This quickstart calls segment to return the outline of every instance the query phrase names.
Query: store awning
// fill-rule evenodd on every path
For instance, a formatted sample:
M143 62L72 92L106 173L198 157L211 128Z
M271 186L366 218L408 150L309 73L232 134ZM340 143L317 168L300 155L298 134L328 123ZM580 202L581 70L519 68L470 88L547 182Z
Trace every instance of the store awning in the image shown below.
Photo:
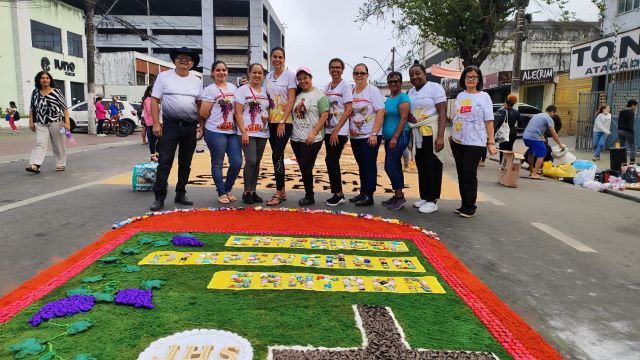
M453 69L445 68L434 64L431 68L431 75L443 78L455 79L459 79L461 75L462 71Z

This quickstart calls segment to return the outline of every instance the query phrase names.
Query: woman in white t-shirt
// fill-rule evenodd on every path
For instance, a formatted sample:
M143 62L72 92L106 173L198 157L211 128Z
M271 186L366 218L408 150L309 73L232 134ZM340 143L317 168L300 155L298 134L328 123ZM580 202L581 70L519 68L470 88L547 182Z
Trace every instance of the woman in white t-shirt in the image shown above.
M211 155L211 171L218 195L218 203L227 204L236 200L231 191L239 173L242 163L242 156L240 139L237 135L236 124L234 118L234 109L236 86L227 82L228 70L226 64L218 60L213 63L211 73L214 83L203 89L201 106L199 112L199 120L198 137L201 137L204 131L204 138ZM225 153L230 161L225 180L222 171Z
M349 127L347 123L350 117L352 110L352 91L351 87L342 77L344 69L344 62L338 58L330 59L329 66L329 71L332 81L325 86L325 93L328 99L330 106L328 118L325 128L325 138L324 138L326 153L325 162L329 178L331 191L334 195L325 201L325 204L329 206L336 206L345 202L342 186L341 171L339 161L345 145L349 137Z
M272 206L277 205L286 200L285 183L285 174L284 151L291 135L292 127L292 118L291 114L293 105L295 100L296 78L294 73L285 67L285 50L281 47L276 47L271 50L270 56L271 58L271 63L274 70L267 75L265 81L266 91L269 97L270 102L269 119L269 131L270 135L269 140L272 151L272 158L276 183L276 192L266 204Z
M244 183L243 202L247 204L262 203L263 199L257 195L256 190L261 160L269 135L268 120L269 122L268 112L269 102L266 91L262 84L264 77L264 69L261 64L255 63L248 68L249 83L239 87L235 94L235 109L236 123L238 128L237 132L241 137L245 159L245 164L243 172Z
M299 202L299 206L306 206L315 204L313 187L314 183L313 174L313 169L318 153L322 146L322 141L324 137L324 129L329 113L329 103L325 94L321 89L313 87L311 70L307 67L303 66L296 70L296 76L298 84L298 88L293 111L294 115L291 142L302 176L305 192L305 196Z
M450 140L453 155L455 160L458 177L459 190L462 201L462 206L454 211L462 217L469 218L476 215L477 181L477 170L482 154L488 150L491 155L495 155L497 151L495 145L493 123L494 118L491 97L485 92L481 91L483 82L481 70L475 66L468 66L463 70L458 84L464 91L459 94L455 101L456 113L453 123Z
M352 112L349 124L352 150L359 169L360 185L360 194L348 200L358 206L370 206L374 204L373 197L376 188L377 176L377 160L378 152L382 139L381 131L385 110L384 96L378 88L368 83L368 67L361 63L354 66L353 75L355 86L352 92L353 97Z

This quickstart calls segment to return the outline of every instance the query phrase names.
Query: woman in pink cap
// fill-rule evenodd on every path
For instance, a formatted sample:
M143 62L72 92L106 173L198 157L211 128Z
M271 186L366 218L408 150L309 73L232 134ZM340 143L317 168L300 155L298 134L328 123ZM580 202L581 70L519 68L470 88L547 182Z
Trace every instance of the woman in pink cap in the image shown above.
M305 197L299 200L299 206L306 206L315 204L313 185L313 168L324 138L324 126L327 120L329 111L329 102L324 92L320 89L313 87L311 70L307 67L303 66L296 70L296 77L298 86L293 111L293 125L291 139L291 145L296 157L302 176L305 192Z

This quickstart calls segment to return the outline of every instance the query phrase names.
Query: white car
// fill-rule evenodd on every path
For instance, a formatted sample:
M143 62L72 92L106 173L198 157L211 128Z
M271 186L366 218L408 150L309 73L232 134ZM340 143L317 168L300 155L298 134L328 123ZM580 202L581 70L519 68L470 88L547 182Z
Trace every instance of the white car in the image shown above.
M86 101L74 105L69 108L70 118L70 126L72 132L77 127L84 128L88 128L88 105ZM138 113L132 105L127 101L118 101L118 105L121 113L121 121L126 121L131 123L131 129L136 129L138 122ZM107 116L109 116L109 109L110 101L103 100L102 102L107 110Z

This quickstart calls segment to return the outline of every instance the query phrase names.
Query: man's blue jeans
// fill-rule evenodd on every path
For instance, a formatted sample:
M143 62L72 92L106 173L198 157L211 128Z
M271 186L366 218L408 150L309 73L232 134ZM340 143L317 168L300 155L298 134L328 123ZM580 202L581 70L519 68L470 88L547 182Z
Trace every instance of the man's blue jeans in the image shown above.
M236 180L242 165L242 157L240 137L235 134L227 134L215 132L205 129L205 141L210 151L211 157L211 171L218 195L219 196L223 195L231 191ZM229 161L229 168L226 176L226 180L223 179L223 174L222 170L224 161L225 154L227 154Z

